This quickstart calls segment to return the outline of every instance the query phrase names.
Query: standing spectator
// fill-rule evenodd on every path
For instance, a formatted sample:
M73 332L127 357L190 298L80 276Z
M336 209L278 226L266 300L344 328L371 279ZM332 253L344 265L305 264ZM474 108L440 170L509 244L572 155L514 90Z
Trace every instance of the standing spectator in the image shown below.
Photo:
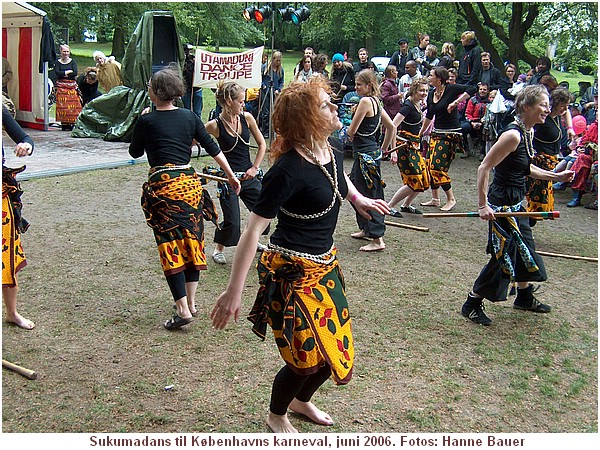
M80 97L76 80L78 74L78 70L76 60L72 59L70 49L68 45L64 44L60 46L61 54L55 65L55 72L57 77L56 88L56 120L61 123L61 127L63 131L71 131L82 109Z
M422 66L425 71L421 73L426 73L434 67L439 65L439 61L440 61L437 57L437 47L432 44L428 44L425 51L425 58L423 62L422 61Z
M193 50L193 46L188 43L183 46L185 57L183 70L183 74L186 90L182 98L183 103L185 108L193 111L199 117L201 117L203 106L203 93L202 88L194 86L195 60L195 55L190 51Z
M487 83L489 87L489 90L496 90L500 87L502 75L500 70L493 66L491 62L491 55L487 52L481 52L481 67L480 71L478 75L478 81Z
M330 79L332 83L332 88L333 92L332 99L334 103L339 104L347 93L353 92L355 89L355 78L353 68L349 62L345 61L343 55L339 53L335 53L332 58L332 70L330 75Z
M596 77L593 85L586 89L585 93L582 96L580 101L581 113L586 119L588 125L592 124L597 118L598 100L598 78Z
M459 60L457 84L465 84L473 86L477 85L478 80L477 78L481 68L481 51L477 40L474 31L464 31L461 36L461 43L463 47L463 53Z
M4 94L8 95L8 85L9 81L13 78L13 72L10 64L8 60L4 57L2 57L2 90Z
M418 33L417 36L418 45L412 48L409 53L408 61L414 60L417 64L417 68L420 73L427 73L427 68L422 64L426 60L426 56L425 52L428 45L429 45L430 39L429 35L420 33Z
M500 91L503 97L508 100L514 101L515 97L512 93L512 89L514 85L518 80L516 73L518 68L512 63L508 63L505 67L504 74L500 80Z
M206 258L204 250L204 228L203 217L207 217L216 222L216 213L208 192L202 188L199 176L190 164L192 141L196 140L223 169L233 190L238 193L240 189L240 183L218 146L207 132L200 118L189 110L176 107L173 102L184 93L184 82L175 70L167 68L155 72L148 84L148 95L157 108L151 113L147 107L135 123L129 153L135 159L146 153L150 167L148 178L142 189L142 208L145 214L147 224L153 229L164 274L175 302L176 312L163 325L168 330L176 330L190 323L196 312L195 299L200 270L206 270Z
M397 69L399 78L405 74L405 66L409 56L408 41L406 38L402 38L398 41L399 49L393 53L389 63L391 65L395 65Z
M397 78L397 71L395 65L388 65L384 72L385 78L380 87L381 94L380 94L383 104L384 109L390 118L394 118L399 111L401 106L401 95L399 94L398 87L396 82Z
M121 74L121 64L116 60L114 56L107 57L102 51L95 51L92 56L96 62L97 74L98 80L103 90L107 93L114 87L123 85L123 80Z
M328 61L328 55L323 53L319 53L314 57L313 62L313 73L318 74L322 76L326 79L329 79L329 73L327 69Z
M528 86L516 97L516 119L503 133L478 168L477 186L480 219L489 221L488 252L492 256L477 278L461 310L462 315L477 324L488 326L493 322L484 312L483 298L495 302L507 300L510 282L516 282L517 293L513 308L538 313L549 313L552 308L536 299L531 282L542 282L548 280L543 260L536 252L536 246L527 217L495 217L496 212L520 212L524 210L522 204L525 194L525 178L529 175L542 180L567 181L572 179L573 173L569 171L557 173L546 171L530 163L534 155L532 140L534 124L542 123L550 112L548 95L542 87ZM495 173L490 186L489 180L492 169Z
M96 69L95 67L88 67L83 74L79 76L77 81L78 85L82 98L82 106L85 106L89 102L94 99L102 95L98 90L98 83Z
M399 81L398 90L402 97L403 100L406 93L412 84L415 80L421 77L421 73L419 72L417 62L413 60L406 61L405 71L405 75L402 76Z
M240 198L248 210L252 209L258 198L261 188L262 173L260 166L266 151L266 143L252 115L248 112L244 112L245 89L237 83L229 81L219 81L215 95L221 107L221 113L216 119L209 121L206 125L207 132L216 138L219 145L232 170L241 182L241 189L238 195L232 191L226 183L218 181L217 190L223 216L223 220L215 231L214 241L216 245L212 257L217 264L225 264L226 260L224 252L225 248L237 245L241 234ZM259 147L253 162L250 156L250 138L251 134ZM220 177L226 175L222 170L213 174ZM269 233L267 228L263 234Z
M450 42L445 42L442 47L440 60L437 65L445 68L450 69L454 67L454 62L456 58L456 53L454 44Z
M483 145L482 141L483 121L487 108L490 102L489 97L489 85L485 82L479 82L477 93L468 100L465 111L465 120L461 123L464 139L465 153L462 158L466 158L484 153ZM473 140L473 148L469 145L468 136ZM478 147L479 151L476 150Z
M306 82L313 76L313 68L312 70L313 62L313 57L308 55L304 55L300 62L298 64L301 68L296 73L294 79L295 81Z
M283 89L284 83L284 70L282 64L282 53L279 51L274 51L269 62L264 67L262 77L260 101L261 102L259 120L259 124L261 131L265 137L270 137L270 127L271 99L274 102Z
M26 330L32 330L35 326L34 322L22 316L17 310L18 282L17 273L28 264L22 247L20 236L27 231L29 224L22 216L22 203L20 198L23 192L16 178L17 174L25 170L25 166L15 169L11 169L4 166L4 138L3 140L2 151L3 155L2 174L2 235L3 239L2 254L2 295L6 310L6 321ZM30 156L33 152L34 144L32 140L21 128L7 109L2 107L2 125L9 137L17 144L14 152L16 156L21 157Z
M304 51L303 58L298 62L294 68L294 78L300 70L302 70L303 66L304 57L309 57L314 58L315 54L314 53L314 49L311 47L306 47Z
M286 363L273 380L267 425L274 432L297 433L287 415L288 409L303 415L316 424L330 426L334 423L331 416L317 407L311 400L319 388L331 377L337 385L348 384L352 378L354 355L352 327L344 281L336 254L333 236L343 198L350 198L355 208L367 217L376 210L381 215L389 210L385 202L366 198L359 194L343 171L343 156L335 153L332 147L337 141L328 137L341 127L336 106L330 102L326 80L318 78L305 83L293 83L283 91L274 109L273 120L277 136L270 154L275 161L265 176L260 197L248 219L248 225L239 242L226 290L219 296L211 314L213 326L222 330L231 319L238 321L247 274L254 261L254 252L261 234L274 217L278 219L267 250L263 251L257 265L260 286L249 319L253 324L253 332L265 340L268 324L272 330L281 356Z
M541 56L543 57L538 58L536 62L536 66L534 72L531 77L527 82L528 85L540 84L542 78L546 75L550 75L551 62L549 58L545 56Z
M355 74L356 74L362 70L364 70L368 68L368 66L367 68L369 62L368 57L368 52L366 48L360 48L358 52L359 61L354 62L353 65L353 70Z
M384 199L384 186L382 178L380 165L382 156L382 148L387 150L395 137L395 128L390 118L382 107L379 99L380 91L375 73L369 70L365 70L356 75L356 91L360 99L347 133L352 142L354 162L351 172L350 178L360 193L369 199ZM373 210L370 219L366 219L357 209L356 216L359 231L352 233L352 237L358 239L370 239L371 243L359 248L360 251L368 252L381 251L385 249L383 238L385 232L384 215ZM385 128L383 147L379 145L378 135L382 126Z
M455 157L457 151L463 151L463 137L457 110L456 109L460 102L469 98L476 91L475 87L457 84L448 84L449 75L448 70L442 67L436 67L430 71L430 85L434 87L434 91L430 91L427 101L427 112L419 134L421 137L435 117L435 126L431 134L427 158L427 165L431 180L432 194L431 200L420 205L440 207L439 190L440 186L444 191L448 200L440 210L445 212L450 211L456 206L456 201L451 184L451 179L448 173L451 164Z

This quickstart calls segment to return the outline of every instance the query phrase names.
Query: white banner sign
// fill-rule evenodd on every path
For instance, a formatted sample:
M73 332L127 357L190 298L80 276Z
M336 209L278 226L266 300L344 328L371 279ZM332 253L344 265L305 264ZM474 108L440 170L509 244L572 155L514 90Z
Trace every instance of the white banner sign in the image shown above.
M261 85L262 77L261 73L262 57L264 46L262 46L251 50L240 53L227 54L210 52L199 49L196 49L195 60L194 87L203 87L214 88L220 80L228 80L233 81L246 88L259 88Z

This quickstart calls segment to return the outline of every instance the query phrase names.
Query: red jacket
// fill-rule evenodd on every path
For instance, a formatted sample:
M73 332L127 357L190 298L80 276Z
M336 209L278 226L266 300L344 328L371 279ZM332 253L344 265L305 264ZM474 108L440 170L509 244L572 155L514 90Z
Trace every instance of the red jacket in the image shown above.
M479 98L476 94L468 100L465 112L466 119L470 122L481 122L486 112L488 106L490 102L488 98L483 99Z

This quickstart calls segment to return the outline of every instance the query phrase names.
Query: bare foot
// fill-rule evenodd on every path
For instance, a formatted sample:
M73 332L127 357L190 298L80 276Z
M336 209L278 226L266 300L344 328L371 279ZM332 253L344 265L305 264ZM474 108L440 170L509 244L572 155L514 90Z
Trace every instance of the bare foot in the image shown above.
M363 252L373 252L382 251L386 248L384 243L379 243L374 241L360 248L359 250Z
M269 412L266 422L267 426L275 433L298 433L297 429L294 428L288 419L287 414L281 415L277 415L271 412Z
M36 326L33 322L17 313L15 313L15 316L10 318L7 317L6 321L10 323L13 323L17 326L23 329L30 330L31 330Z
M432 206L439 207L440 205L440 200L436 198L432 198L432 199L426 202L421 202L420 205L423 206Z
M457 203L455 199L450 199L452 200L448 200L447 202L444 206L439 209L444 212L448 212L452 210L456 206L456 202Z
M357 239L364 239L368 240L369 239L365 234L363 230L360 230L351 234L351 237Z
M330 426L334 424L333 420L330 415L326 413L318 408L311 402L303 402L295 398L290 402L289 409L299 414L303 414L316 424Z
M192 304L188 303L188 306L189 310L193 317L196 317L198 313L198 311L195 305L196 304Z

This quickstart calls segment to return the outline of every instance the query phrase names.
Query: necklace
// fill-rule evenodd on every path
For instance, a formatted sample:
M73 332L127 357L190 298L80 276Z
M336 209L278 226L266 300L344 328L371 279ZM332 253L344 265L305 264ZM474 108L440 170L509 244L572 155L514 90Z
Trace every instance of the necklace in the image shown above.
M329 143L327 141L327 147L330 155L333 168L333 178L313 152L302 143L301 147L304 151L326 176L333 190L333 194L332 201L328 207L324 211L317 213L307 215L303 215L292 213L282 208L279 209L287 215L291 217L306 220L315 219L326 215L334 206L338 198L341 204L343 200L338 188L338 182L337 165L333 151Z
M445 84L444 86L439 89L440 90L436 89L434 95L437 99L439 101L443 95L445 91Z
M532 159L535 155L535 150L533 146L533 136L534 132L533 129L528 130L520 117L516 116L514 123L520 128L522 132L524 137L526 150L528 155L529 159Z
M414 126L422 124L423 118L423 113L417 105L410 99L411 100L407 100L413 105L414 108L420 115L419 121L416 123L409 123L405 120L404 119L403 123L409 126Z
M560 126L560 117L558 116L554 118L550 116L550 118L552 122L558 131L558 135L557 138L551 141L545 141L539 138L537 134L534 134L534 138L535 140L545 144L550 144L555 143L561 140L562 138L562 130Z
M235 127L229 122L225 120L225 119L222 113L219 117L224 125L228 134L235 136L235 141L231 147L227 150L222 149L222 153L228 153L234 150L241 139L242 143L249 147L251 142L246 142L241 135L237 132L238 126L240 119L238 115L235 116Z

